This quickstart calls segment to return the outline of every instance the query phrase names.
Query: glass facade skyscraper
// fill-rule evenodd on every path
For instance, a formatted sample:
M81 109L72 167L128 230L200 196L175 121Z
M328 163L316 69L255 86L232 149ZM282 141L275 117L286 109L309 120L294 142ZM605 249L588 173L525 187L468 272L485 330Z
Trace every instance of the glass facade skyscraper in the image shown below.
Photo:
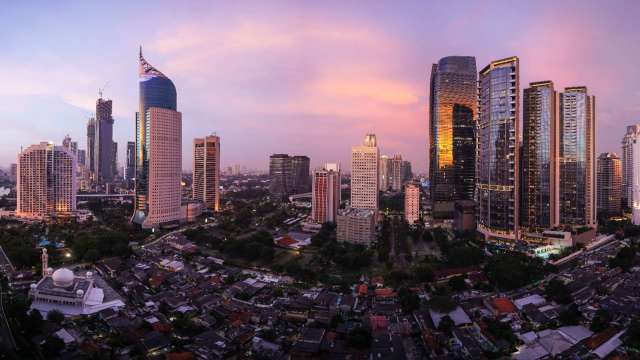
M433 64L430 83L430 165L431 198L433 205L433 216L440 218L452 218L454 201L473 199L475 183L475 117L477 102L477 74L475 58L467 56L449 56L441 59L437 64Z
M596 226L595 197L595 98L588 95L586 87L570 87L560 94L559 100L560 132L560 223L564 225L579 226Z
M532 231L545 229L556 225L557 217L557 157L558 125L556 115L556 94L552 81L533 82L523 93L523 144L521 152L521 180L520 225Z
M136 156L135 179L136 199L134 221L141 224L145 227L150 227L178 221L180 216L181 146L181 114L177 111L177 100L176 89L171 80L145 60L140 50L139 61L139 110L136 114Z
M517 236L519 211L519 157L518 153L519 139L519 61L516 56L494 61L481 70L479 75L476 173L477 179L476 183L478 216L478 229L488 238L515 240Z

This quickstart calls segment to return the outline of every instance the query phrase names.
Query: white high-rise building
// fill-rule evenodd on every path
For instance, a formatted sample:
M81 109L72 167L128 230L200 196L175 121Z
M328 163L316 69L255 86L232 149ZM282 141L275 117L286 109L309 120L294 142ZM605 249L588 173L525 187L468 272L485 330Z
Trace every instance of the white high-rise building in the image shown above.
M420 190L419 186L415 183L409 183L405 185L404 208L404 217L408 224L414 225L419 219L420 211Z
M75 215L76 207L76 158L69 149L46 142L42 142L39 144L30 146L18 155L17 172L17 202L16 215L20 217L40 219L52 217L62 217Z
M326 164L324 168L316 169L313 174L312 191L312 210L311 215L314 221L321 224L327 222L336 222L337 213L341 200L340 170L338 164Z
M381 155L379 161L379 187L380 191L387 191L390 186L390 181L391 159L386 155Z
M634 169L633 165L634 161L634 158L640 157L640 153L635 152L634 148L640 139L640 124L633 125L627 126L627 130L622 140L622 155L621 159L622 163L622 205L632 209L633 201L633 191Z
M640 225L640 124L627 126L627 132L623 138L622 143L622 191L623 203L632 210L632 221L634 225Z
M376 138L375 134L368 134L365 138L363 145L352 147L351 176L351 207L361 209L368 209L377 211L379 204L378 194L379 188L378 166L379 156L379 150L376 143Z
M220 210L220 138L215 135L210 135L203 138L198 138L194 139L193 148L194 163L193 176L193 196L194 200L201 201L207 208L216 212Z

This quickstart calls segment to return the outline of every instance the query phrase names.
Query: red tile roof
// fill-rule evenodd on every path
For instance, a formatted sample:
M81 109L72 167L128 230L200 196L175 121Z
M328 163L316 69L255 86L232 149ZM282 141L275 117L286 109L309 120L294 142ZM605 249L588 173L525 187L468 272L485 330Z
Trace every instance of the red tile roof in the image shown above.
M505 314L512 313L516 311L516 308L514 304L507 298L493 298L495 299L491 300L491 305L497 312L501 314Z

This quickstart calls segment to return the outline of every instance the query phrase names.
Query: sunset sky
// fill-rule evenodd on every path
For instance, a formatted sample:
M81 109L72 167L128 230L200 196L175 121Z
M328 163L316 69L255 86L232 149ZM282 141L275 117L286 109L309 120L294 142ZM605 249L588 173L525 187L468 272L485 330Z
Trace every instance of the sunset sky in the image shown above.
M620 151L620 142L626 126L640 121L640 1L446 1L419 1L290 1L221 2L201 1L63 1L13 2L5 4L0 12L0 86L0 167L14 162L20 147L49 139L59 144L67 132L86 149L86 122L94 110L98 89L107 84L103 94L114 101L114 139L119 145L119 162L122 167L126 142L134 139L134 117L138 100L137 69L138 45L142 45L146 59L174 81L178 92L178 109L183 115L183 169L191 169L191 139L214 132L221 136L223 166L238 164L266 170L271 152L310 155L313 167L325 162L340 162L348 169L351 145L359 144L367 132L376 133L383 154L399 154L411 161L417 173L427 170L428 97L427 86L431 64L448 55L475 55L479 70L492 60L514 55L520 57L522 90L530 81L553 80L557 89L584 84L596 98L597 152Z

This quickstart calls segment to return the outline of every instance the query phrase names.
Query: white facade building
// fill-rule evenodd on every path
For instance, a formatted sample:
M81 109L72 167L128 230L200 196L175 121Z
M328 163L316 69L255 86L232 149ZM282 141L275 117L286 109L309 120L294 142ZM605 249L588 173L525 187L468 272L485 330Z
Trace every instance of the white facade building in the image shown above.
M16 216L27 218L41 219L49 217L63 216L73 216L76 210L76 195L77 191L76 178L76 158L69 149L46 142L42 142L39 144L30 146L18 155L17 172L17 201Z
M312 189L312 210L311 215L314 221L321 224L327 222L336 222L337 213L341 200L341 179L340 170L338 164L326 164L324 168L315 170L313 174Z
M420 190L419 186L415 183L409 183L405 186L404 209L404 217L408 224L412 225L416 223L419 219L420 211Z
M627 126L627 131L623 138L622 143L622 192L623 204L632 209L632 222L636 225L640 225L640 188L639 184L640 180L640 124Z
M363 145L352 147L351 176L351 207L361 209L369 209L377 212L379 205L378 193L379 189L378 163L379 159L379 150L376 143L376 138L375 134L368 134L365 138Z

